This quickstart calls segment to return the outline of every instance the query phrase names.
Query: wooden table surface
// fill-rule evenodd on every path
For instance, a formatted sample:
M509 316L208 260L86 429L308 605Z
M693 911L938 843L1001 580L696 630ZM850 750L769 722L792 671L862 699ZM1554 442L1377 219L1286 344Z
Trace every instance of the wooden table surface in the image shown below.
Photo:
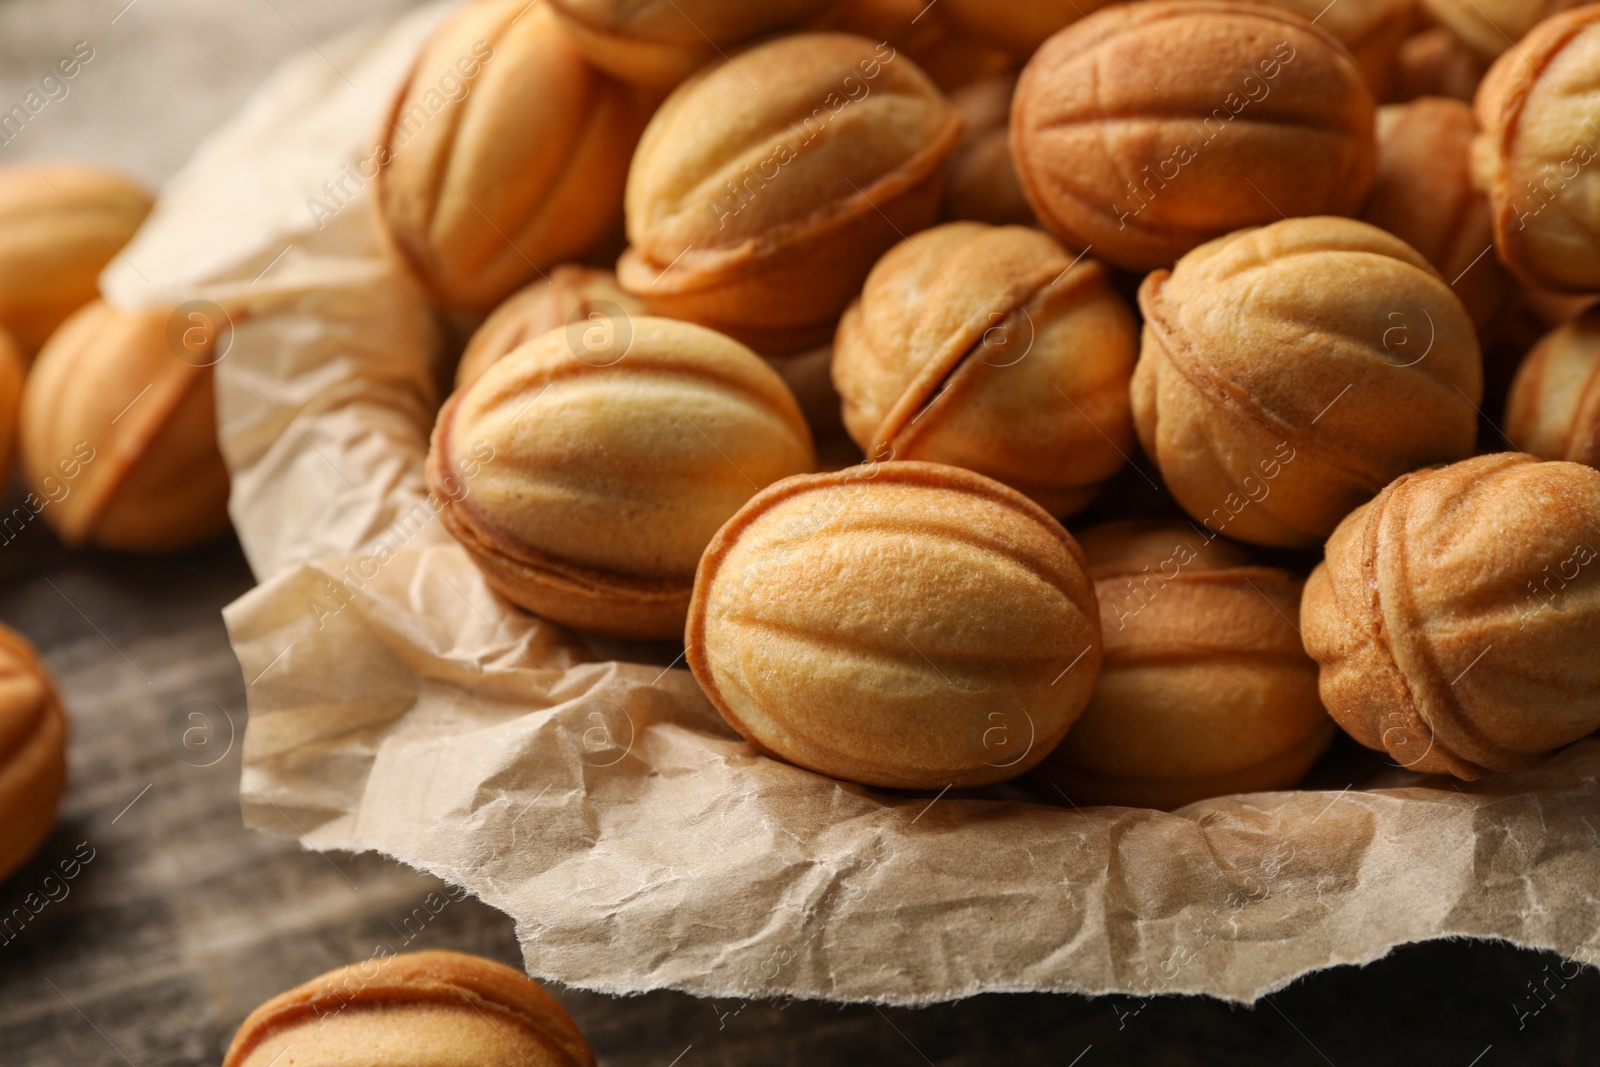
M218 612L253 581L232 542L181 558L142 559L66 552L37 524L0 548L0 619L33 639L56 678L71 719L70 785L58 826L34 861L0 884L0 922L47 887L57 898L0 939L0 1067L215 1065L239 1021L262 999L324 971L386 949L449 947L519 962L511 921L471 898L450 903L422 926L412 917L440 883L378 856L316 855L242 828L237 795L244 687ZM1557 960L1495 944L1414 945L1371 967L1323 972L1248 1010L1206 1000L994 995L917 1011L800 1003L720 1004L668 992L622 999L557 989L608 1067L805 1064L956 1065L1444 1065L1450 1067L1600 1063L1600 977L1590 971L1567 981ZM67 155L103 160L157 183L165 179L283 56L373 15L409 7L410 0L7 0L0 4L0 102L9 108L79 39L95 48L94 62L0 154L0 161ZM218 755L199 759L170 738L209 720ZM44 879L74 856L80 873L67 884Z

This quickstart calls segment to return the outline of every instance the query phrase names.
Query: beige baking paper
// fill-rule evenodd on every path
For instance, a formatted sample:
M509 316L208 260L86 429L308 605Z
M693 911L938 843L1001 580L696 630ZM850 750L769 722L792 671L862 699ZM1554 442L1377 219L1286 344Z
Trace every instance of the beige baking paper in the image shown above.
M916 1004L999 990L1209 994L1247 1003L1313 969L1375 960L1400 943L1449 936L1495 937L1596 962L1600 741L1584 741L1532 772L1467 786L1391 772L1390 788L1223 797L1171 814L940 796L895 796L844 784L758 756L722 724L684 669L598 659L562 632L497 600L433 516L421 479L439 339L420 296L371 237L365 194L315 222L306 202L367 152L379 114L439 7L401 24L339 42L289 65L166 191L152 223L104 281L110 297L125 304L204 298L231 309L237 332L218 373L222 443L235 479L233 518L261 585L225 612L250 700L241 796L247 824L318 849L376 850L460 884L514 917L531 974L614 994L669 987L716 998L800 997Z

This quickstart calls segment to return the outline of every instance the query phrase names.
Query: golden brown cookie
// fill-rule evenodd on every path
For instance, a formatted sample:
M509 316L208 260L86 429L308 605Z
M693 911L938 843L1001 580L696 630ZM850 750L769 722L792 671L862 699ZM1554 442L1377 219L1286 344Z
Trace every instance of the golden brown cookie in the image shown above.
M1302 603L1301 624L1306 650L1320 663L1320 693L1333 718L1355 739L1413 770L1475 780L1491 772L1527 768L1552 751L1600 728L1600 675L1595 669L1600 627L1600 471L1580 464L1542 461L1525 454L1503 452L1403 476L1344 520L1327 543L1326 559L1309 578Z
M1098 262L1069 255L1051 236L1029 228L956 221L921 232L898 245L880 260L841 322L834 345L833 378L843 400L844 425L870 459L922 460L967 467L1019 489L1056 516L1084 508L1100 484L1121 469L1134 442L1127 394L1138 343L1135 320Z
M659 314L709 325L769 355L801 351L824 342L876 258L902 237L932 223L939 202L943 161L959 137L960 120L928 78L892 46L842 34L797 34L753 47L729 61L711 66L680 86L656 113L641 141L628 178L627 223L630 247L617 265L620 284Z
M595 1067L594 1055L576 1024L556 1000L524 974L490 960L453 951L430 951L378 957L329 972L275 997L256 1008L235 1033L222 1067L352 1067L357 1064L403 1064L407 1067Z
M929 789L990 784L1023 774L1059 742L1088 699L1100 661L1099 617L1079 547L1058 523L1024 495L971 471L928 463L898 461L787 479L755 497L717 533L699 566L686 633L687 661L712 703L731 725L760 750L811 770L867 785Z
M1028 63L1017 86L1011 125L1012 150L1021 184L1041 221L1070 247L1122 267L1142 270L1166 266L1197 245L1240 228L1295 216L1356 213L1365 197L1374 172L1373 98L1355 61L1334 37L1293 12L1229 0L1152 0L1106 8L1051 38Z
M1247 551L1181 523L1130 520L1093 527L1079 536L1097 592L1104 644L1101 672L1087 709L1061 743L1033 773L1035 778L1064 791L1074 803L1174 808L1206 797L1289 788L1303 776L1327 746L1336 730L1318 698L1318 666L1304 653L1297 627L1303 581L1280 568L1255 565Z
M1528 285L1567 293L1600 293L1600 112L1593 103L1600 90L1600 5L1592 4L1546 19L1496 61L1480 84L1474 106L1480 131L1473 147L1474 178L1490 199L1497 252L1510 271Z
M1138 293L1146 322L1131 391L1138 437L1182 507L1211 533L1269 546L1313 545L1327 536L1345 515L1404 472L1471 454L1482 392L1482 362L1473 325L1459 299L1421 254L1375 226L1339 217L1296 218L1218 239L1187 254L1173 270L1149 274Z
M1600 311L1593 310L1549 332L1531 351L1518 370L1508 401L1504 429L1508 438L1518 448L1547 460L1566 460L1600 467Z
M443 406L434 430L427 466L428 485L442 505L441 520L485 574L489 584L509 600L556 623L614 636L661 639L681 634L699 556L718 528L760 489L781 478L815 469L812 440L797 403L776 372L748 348L700 326L660 318L630 319L608 349L590 349L561 330L551 331L506 355Z
M517 0L479 0L456 9L439 27L422 50L388 117L376 156L376 199L384 227L398 250L439 304L451 310L484 314L547 267L580 256L619 228L626 172L652 100L595 69L584 60L547 5Z
M4 879L38 849L53 827L66 779L66 718L50 679L31 645L13 630L0 625L0 880Z
M218 448L212 364L224 354L233 325L215 311L175 313L173 308L126 311L97 300L68 318L40 353L23 388L20 418L20 446L24 478L30 491L28 504L68 546L93 545L126 551L171 552L205 543L228 529L229 476Z
M0 167L0 327L9 330L25 355L31 357L65 318L98 295L98 274L133 236L152 207L153 197L144 187L119 174L81 163L31 163Z

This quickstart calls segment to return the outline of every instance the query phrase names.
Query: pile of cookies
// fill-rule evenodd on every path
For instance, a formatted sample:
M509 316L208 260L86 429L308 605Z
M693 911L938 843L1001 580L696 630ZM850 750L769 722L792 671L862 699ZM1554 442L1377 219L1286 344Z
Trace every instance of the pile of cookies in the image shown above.
M452 15L420 56L387 130L377 197L383 232L440 306L476 329L433 433L427 476L448 527L498 592L530 613L598 635L685 641L688 666L729 724L765 753L850 782L911 790L990 785L1028 773L1076 802L1174 807L1210 795L1293 786L1342 729L1403 767L1467 778L1525 767L1600 726L1600 313L1584 313L1600 284L1600 5L1486 8L1437 0L1345 0L1339 5L1159 0L1114 5L849 2L766 5L479 1ZM1163 483L1160 507L1121 508L1130 478ZM427 93L453 70L463 91L430 119Z

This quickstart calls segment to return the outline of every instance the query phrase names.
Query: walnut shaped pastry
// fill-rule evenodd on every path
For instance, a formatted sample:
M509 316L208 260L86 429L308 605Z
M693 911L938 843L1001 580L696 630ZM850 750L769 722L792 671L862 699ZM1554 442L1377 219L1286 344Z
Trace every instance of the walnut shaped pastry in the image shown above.
M1600 727L1600 470L1505 452L1403 476L1344 520L1327 543L1326 560L1311 574L1302 602L1301 627L1307 652L1320 663L1320 695L1335 720L1356 740L1412 770L1471 778L1532 766L1549 753Z
M1490 197L1496 251L1509 270L1528 286L1569 293L1600 293L1600 110L1593 101L1600 92L1600 5L1592 4L1548 18L1496 61L1479 86L1474 107L1480 131L1472 149L1475 181Z
M1130 270L1163 267L1202 243L1243 227L1295 216L1356 213L1367 193L1375 167L1374 98L1351 54L1329 33L1289 10L1227 0L1155 0L1106 8L1051 38L1028 63L1017 85L1010 130L1018 178L1039 219L1068 246Z
M834 347L833 378L842 398L845 426L868 458L930 461L968 467L1019 489L1057 516L1085 507L1097 488L1121 468L1134 440L1127 393L1137 347L1137 330L1129 309L1111 287L1104 267L1091 259L1071 256L1048 234L1022 227L956 222L926 230L895 247L874 267L862 294L841 320Z
M847 34L796 34L753 47L727 62L713 65L678 87L656 113L639 144L627 181L627 229L630 246L617 265L620 284L658 314L711 326L767 355L804 351L824 342L878 256L903 237L932 223L939 206L943 162L960 134L960 119L928 78L892 46Z
M760 489L782 478L814 469L815 457L808 428L793 396L773 369L749 349L702 326L642 316L626 321L603 348L590 348L563 328L551 331L509 353L446 402L437 419L427 463L428 485L441 504L441 519L498 592L521 607L561 624L613 636L663 639L681 634L697 563L716 530Z
M1013 778L1035 765L1066 733L1088 699L1100 661L1100 618L1078 544L1053 518L1021 494L971 471L929 463L896 461L786 479L755 497L717 533L699 566L685 638L690 669L722 716L758 749L810 770L866 785L928 789L983 785Z
M1138 437L1181 506L1210 532L1269 546L1313 545L1324 539L1345 515L1404 472L1471 454L1482 392L1482 363L1474 326L1459 299L1423 256L1391 234L1352 219L1294 218L1218 239L1187 254L1173 270L1149 274L1138 292L1146 323L1131 392Z

